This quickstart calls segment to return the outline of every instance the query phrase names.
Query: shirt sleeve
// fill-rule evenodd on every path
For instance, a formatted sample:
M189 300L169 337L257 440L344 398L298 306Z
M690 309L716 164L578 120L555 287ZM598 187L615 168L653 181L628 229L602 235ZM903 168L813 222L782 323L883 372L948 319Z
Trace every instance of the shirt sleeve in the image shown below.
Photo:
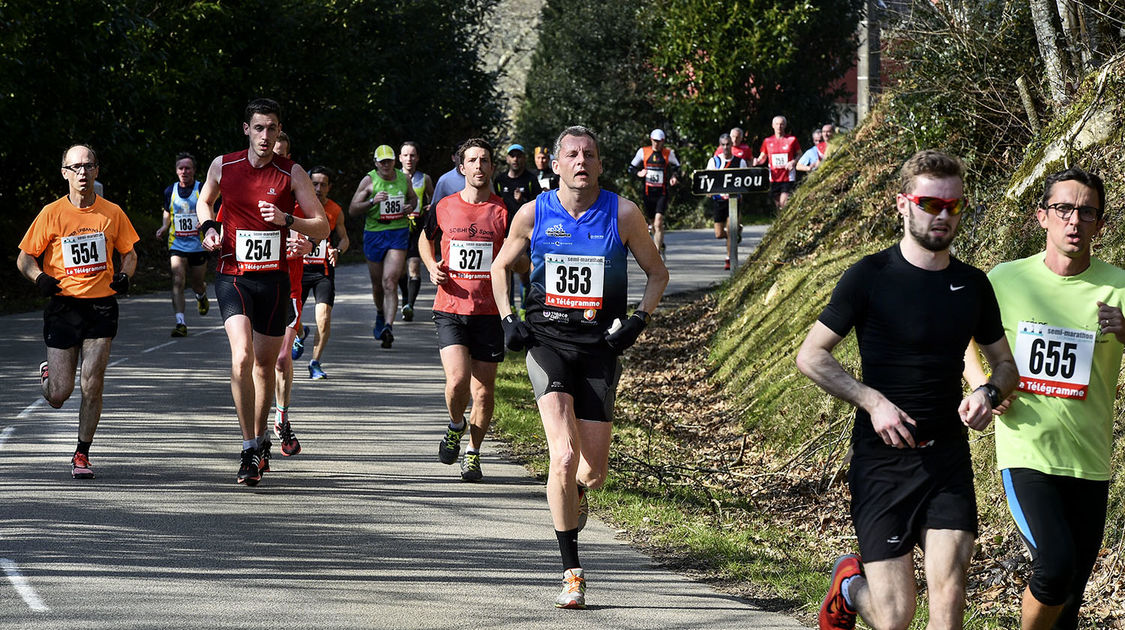
M135 242L139 241L139 237L127 216L123 210L118 209L116 220L118 224L115 236L114 247L119 253L123 254L133 250Z
M42 211L36 217L21 241L18 248L30 255L37 258L45 251L51 239L51 235L47 228L48 220L46 216L46 212Z
M638 150L630 164L631 166L638 167L642 165L644 159L643 148Z
M980 294L981 302L980 317L973 335L978 344L987 345L994 343L1005 336L1000 310L993 286L987 278L981 272L980 283Z
M439 241L442 233L437 221L437 209L435 204L434 210L425 214L423 218L423 231L427 239L434 241Z
M828 305L824 309L818 319L822 323L839 336L844 337L861 319L866 300L863 289L867 274L860 262L846 270L834 289Z
M668 160L669 164L677 168L681 165L673 149L669 151L669 156Z

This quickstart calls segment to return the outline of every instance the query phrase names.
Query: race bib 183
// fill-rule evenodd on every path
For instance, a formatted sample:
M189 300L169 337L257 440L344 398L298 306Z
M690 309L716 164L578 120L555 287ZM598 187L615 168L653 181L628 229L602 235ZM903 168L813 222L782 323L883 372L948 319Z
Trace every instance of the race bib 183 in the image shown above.
M261 231L239 229L236 233L236 260L240 268L244 271L275 271L280 269L280 262L283 252L280 230Z
M1015 356L1020 376L1019 391L1040 395L1085 400L1087 393L1094 350L1095 332L1086 330L1072 329L1022 321L1018 324Z
M173 216L173 223L174 235L178 237L198 236L198 219L196 213L178 213Z
M545 254L544 259L546 270L546 296L545 303L549 306L582 309L601 309L603 300L603 287L605 260L603 256L592 256L557 254Z
M468 279L486 279L490 277L490 269L493 259L493 243L489 241L475 241L451 240L449 246L449 268L453 277Z
M64 271L67 276L91 274L106 270L108 266L107 244L105 234L101 232L96 232L63 237L61 240Z

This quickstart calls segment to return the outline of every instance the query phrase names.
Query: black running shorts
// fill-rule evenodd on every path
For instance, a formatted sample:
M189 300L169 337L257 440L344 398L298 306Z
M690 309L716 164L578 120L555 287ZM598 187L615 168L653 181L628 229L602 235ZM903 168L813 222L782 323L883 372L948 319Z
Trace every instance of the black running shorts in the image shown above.
M505 354L503 330L498 315L465 315L434 311L432 316L435 326L439 349L454 345L466 346L472 359L480 361L497 363L502 362Z
M181 257L186 259L189 266L194 267L206 265L208 253L206 252L186 252L173 249L169 249L169 257Z
M783 193L791 193L795 190L796 182L792 181L785 181L783 182L771 182L771 193L775 195Z
M235 315L244 315L249 318L254 332L269 336L283 336L290 312L289 280L287 271L257 273L240 275L218 274L214 284L216 295L224 321Z
M723 199L712 199L712 215L714 223L725 223L729 217L729 200Z
M923 529L948 529L977 533L977 509L968 443L964 442L917 449L855 453L847 476L852 495L851 511L861 555L868 562L890 559L911 553L914 546L923 543Z
M422 229L422 223L424 219L420 217L413 222L409 234L409 238L406 256L408 258L416 258L420 257L419 248L419 240Z
M536 399L549 392L561 392L569 394L574 398L574 408L577 419L607 422L612 420L617 385L621 372L620 364L616 356L606 349L598 349L591 352L546 345L538 342L528 349L526 363Z
M327 304L329 307L334 305L335 292L334 279L332 276L328 276L320 272L308 272L307 266L302 278L302 292L301 305L305 304L310 294L314 295L315 304Z
M666 214L668 205L668 195L664 193L656 194L650 194L646 193L643 197L644 213L647 221L652 221L657 214Z
M110 296L99 298L81 298L55 295L51 297L45 308L43 333L46 344L49 348L64 349L79 347L85 339L113 338L117 335L119 314L116 296Z

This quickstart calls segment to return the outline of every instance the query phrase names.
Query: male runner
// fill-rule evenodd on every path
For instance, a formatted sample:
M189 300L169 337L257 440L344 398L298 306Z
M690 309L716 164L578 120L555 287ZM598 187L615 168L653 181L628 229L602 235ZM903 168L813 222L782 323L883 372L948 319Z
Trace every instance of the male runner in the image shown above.
M552 169L550 163L551 159L549 147L541 146L535 148L533 152L535 164L537 170L536 179L542 191L554 190L558 188L559 177Z
M115 294L126 294L138 260L133 247L139 238L127 216L120 207L94 194L93 183L98 174L97 156L93 149L85 145L73 145L63 153L61 173L68 184L68 194L43 208L20 242L17 266L22 275L37 285L42 295L49 298L44 314L44 338L47 348L47 360L40 364L41 387L44 397L53 408L60 408L73 392L75 375L80 351L82 360L78 442L71 464L73 478L94 478L89 451L101 414L104 379L112 341L118 329L118 306ZM116 273L111 253L116 250L121 257L121 270Z
M1032 574L1022 595L1022 629L1027 630L1075 630L1086 584L1100 550L1105 528L1113 446L1114 404L1125 339L1122 306L1125 302L1125 271L1091 256L1091 242L1104 226L1104 184L1098 176L1076 167L1047 176L1036 218L1046 233L1046 249L1039 254L996 266L989 274L999 302L1008 344L1012 347L1020 375L1019 396L997 409L996 453L1010 510L1032 558ZM966 375L971 385L985 379L974 347L969 347Z
M305 256L300 304L302 308L311 292L315 300L316 342L313 349L313 356L308 365L310 379L318 380L328 378L320 363L327 342L331 335L331 316L334 304L335 290L334 280L335 270L340 254L346 252L350 246L345 223L341 218L342 207L327 197L332 187L330 170L323 166L315 166L308 172L318 199L322 204L332 232L329 238L318 242L313 252ZM301 353L295 350L292 355L294 360L299 359ZM331 235L335 236L336 244L332 244Z
M816 169L819 165L824 156L822 149L823 144L822 139L822 133L820 129L815 129L812 134L812 146L802 154L795 167L799 173L807 173Z
M510 225L515 214L524 204L538 196L542 191L536 176L526 169L526 160L524 148L519 144L512 144L507 148L506 157L508 168L497 173L494 178L497 193L501 196L508 210L508 224ZM520 283L523 288L521 292L521 307L526 309L526 300L530 278L525 270L519 274ZM514 283L511 283L509 299L514 306Z
M677 186L680 163L674 152L664 146L666 134L660 129L654 129L650 135L651 146L639 148L628 168L630 174L634 174L645 181L643 198L646 218L651 220L653 238L661 255L664 256L664 216L667 212L671 194L671 187Z
M374 158L377 166L362 179L349 205L349 215L354 216L366 215L363 246L372 285L373 299L377 310L373 336L381 341L382 348L391 348L394 339L392 327L398 306L397 284L403 272L408 245L410 228L408 216L418 204L418 198L411 185L410 179L394 168L395 156L393 149L387 145L381 145L375 150Z
M763 140L759 156L753 160L753 165L758 166L768 162L771 176L771 191L778 209L784 207L795 187L796 177L796 163L801 153L800 144L794 136L786 134L787 119L781 115L773 117L772 125L775 134Z
M600 188L598 180L603 171L596 138L586 127L575 126L565 129L554 144L554 169L560 176L560 187L523 206L515 217L509 235L491 268L493 292L503 323L506 347L517 351L526 345L528 369L549 447L548 501L564 567L564 589L554 604L562 608L585 608L585 582L578 556L578 533L584 521L585 490L601 487L607 474L613 404L620 371L618 356L635 342L659 302L668 281L668 272L647 232L646 220L634 203ZM516 266L530 244L532 265L532 285L526 321L517 320L508 303L508 270ZM636 311L626 318L627 282L627 252L631 252L647 278L643 297Z
M439 460L446 464L453 464L460 454L460 441L466 429L464 414L471 397L470 442L461 465L461 478L466 481L479 481L482 477L479 452L492 418L497 365L504 359L504 337L492 291L490 268L494 256L502 246L508 226L508 213L504 202L492 189L492 147L486 140L475 138L465 142L458 151L466 181L465 190L438 201L436 209L426 215L425 237L419 244L420 254L434 284L438 285L433 314L446 381L445 398L450 420L446 434L439 445ZM443 260L439 263L435 258L435 244Z
M209 312L209 301L207 297L205 280L207 253L203 247L198 232L199 223L196 213L196 204L202 184L195 179L197 167L195 157L188 153L181 153L176 156L175 164L178 181L165 189L162 225L156 232L155 237L160 240L166 232L172 275L172 303L176 322L171 337L187 337L187 329L184 313L185 309L184 289L186 276L190 273L191 284L196 296L198 313L202 316Z
M730 270L730 260L729 255L731 244L728 230L729 214L729 195L712 195L712 212L716 239L727 239L727 255L725 259L724 270ZM709 162L708 170L718 170L730 168L743 168L747 166L744 159L737 157L733 154L733 142L730 135L723 133L719 138L719 153L713 156ZM740 230L737 238L741 238Z
M288 309L289 277L282 260L292 241L290 231L297 231L313 239L327 238L330 228L306 172L299 165L273 152L281 126L280 106L273 100L261 98L252 101L246 106L243 129L248 139L248 149L216 157L211 164L197 205L204 248L220 252L215 288L232 355L231 386L234 404L242 434L242 449L236 482L255 486L261 479L260 445L268 440L266 423L275 392L274 364L283 344ZM216 221L213 205L222 196L222 222ZM300 202L306 217L294 217L294 204Z
M417 143L410 141L402 143L399 155L402 171L411 181L411 185L419 201L409 216L410 224L410 238L407 253L407 273L402 275L399 281L399 288L402 294L402 321L413 321L415 302L421 286L421 267L422 261L419 255L419 240L424 220L423 213L428 209L432 199L434 186L430 176L417 171L419 152Z
M916 598L912 551L916 544L924 549L930 615L928 628L961 628L965 599L965 580L977 529L977 513L966 427L981 430L989 423L991 409L1015 388L1018 376L1005 340L994 295L985 274L949 255L964 207L962 162L955 158L929 149L916 154L902 167L896 205L906 232L898 244L859 260L843 274L829 302L798 351L797 367L825 391L857 407L852 437L853 456L848 477L852 495L852 518L864 564L856 554L842 555L836 562L829 591L819 613L820 629L854 628L856 611L874 628L906 628L914 617ZM991 379L962 400L963 349L973 336L985 342L983 349L994 371ZM863 371L862 384L844 370L830 352L855 328Z
M744 143L744 131L739 127L733 127L729 133L732 142L731 151L736 158L745 159L752 157L752 150L749 145ZM718 156L723 152L722 147L717 147L713 155Z

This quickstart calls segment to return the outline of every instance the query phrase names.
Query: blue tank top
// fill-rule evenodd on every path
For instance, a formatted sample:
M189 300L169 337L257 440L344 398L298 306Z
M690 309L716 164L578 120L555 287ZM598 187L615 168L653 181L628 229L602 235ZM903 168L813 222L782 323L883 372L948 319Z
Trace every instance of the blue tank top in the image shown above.
M561 206L556 189L538 195L535 204L535 221L530 244L532 265L531 288L526 316L536 335L570 346L600 345L604 343L604 332L614 320L625 316L627 300L627 250L620 238L618 227L618 195L602 190L594 204L577 220Z
M179 183L173 183L167 190L167 209L172 217L168 232L168 245L171 250L190 253L207 251L203 248L198 231L199 222L196 213L196 206L201 188L201 183L195 180L191 193L186 197L182 197L179 192Z

